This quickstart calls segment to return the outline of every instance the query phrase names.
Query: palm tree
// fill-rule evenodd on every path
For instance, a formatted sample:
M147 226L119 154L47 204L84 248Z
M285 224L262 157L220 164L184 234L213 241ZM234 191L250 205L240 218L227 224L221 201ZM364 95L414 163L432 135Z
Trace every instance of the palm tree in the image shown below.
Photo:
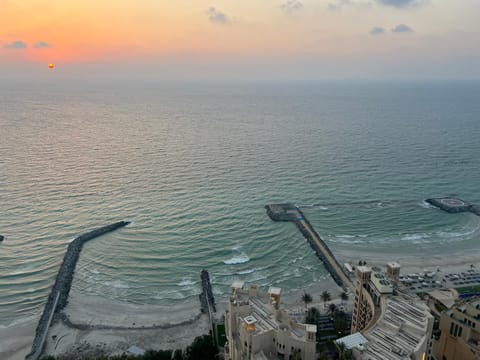
M305 319L305 323L307 324L311 324L315 325L319 322L320 316L321 316L319 310L315 307L313 307L308 309Z
M331 299L331 294L327 291L323 291L321 295L321 299L323 300L324 304L324 311L326 308L326 302L330 301Z
M339 357L338 355L339 360L341 358L341 354L346 350L346 346L344 342L334 342L336 346Z
M344 311L340 310L335 312L333 321L333 325L335 332L338 336L342 335L345 331L348 324L347 316Z
M302 296L302 300L305 304L305 310L307 310L307 305L312 302L312 298L311 295L305 292L304 293Z
M337 359L342 360L347 360L352 358L352 355L351 350L347 349L346 345L342 342L338 343L335 342L336 348L337 346L337 351L338 355Z
M349 296L348 295L346 292L342 292L341 295L341 303L343 307L344 301L348 301Z
M337 309L337 307L334 303L330 303L329 306L329 310L328 310L331 316L332 316L336 313Z

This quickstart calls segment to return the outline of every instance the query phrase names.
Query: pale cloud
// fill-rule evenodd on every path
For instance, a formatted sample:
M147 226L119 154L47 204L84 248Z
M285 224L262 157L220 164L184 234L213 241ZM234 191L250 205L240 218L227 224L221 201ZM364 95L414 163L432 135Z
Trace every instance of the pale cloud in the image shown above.
M291 14L304 8L304 4L297 0L287 0L287 1L283 3L280 7L286 14Z
M369 8L373 5L371 0L335 0L328 3L328 9L333 11L340 10L344 7L348 7L348 6L360 8Z
M410 27L408 25L402 24L400 24L391 29L392 34L393 33L411 33L415 31Z
M34 47L34 48L38 49L43 48L49 48L50 46L50 44L44 41L40 41L38 42L33 45Z
M18 40L7 43L2 46L6 49L23 49L27 48L27 44L24 41Z
M385 34L386 30L385 28L381 27L374 27L370 30L370 34L374 36L382 35Z
M426 4L430 0L334 0L328 3L328 8L331 10L338 10L346 6L365 8L371 7L376 4L402 9L413 7Z
M219 24L226 25L230 23L230 19L229 18L226 14L219 10L218 10L214 7L210 7L207 11L206 13L208 17L210 22L214 24Z
M426 2L422 0L375 0L378 2L383 5L388 6L399 8L405 8L418 5L421 5Z

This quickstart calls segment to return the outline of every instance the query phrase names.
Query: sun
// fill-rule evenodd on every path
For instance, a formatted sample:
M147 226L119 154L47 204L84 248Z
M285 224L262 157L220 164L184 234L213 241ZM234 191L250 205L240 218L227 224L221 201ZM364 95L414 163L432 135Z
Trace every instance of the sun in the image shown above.
M48 66L49 69L54 69L55 65L53 63L49 63Z

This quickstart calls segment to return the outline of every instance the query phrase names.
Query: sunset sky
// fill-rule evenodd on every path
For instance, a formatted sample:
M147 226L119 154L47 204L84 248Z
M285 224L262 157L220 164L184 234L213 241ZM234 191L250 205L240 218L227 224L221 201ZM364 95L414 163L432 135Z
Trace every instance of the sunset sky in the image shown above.
M53 76L78 77L119 77L173 79L382 79L480 79L480 0L218 0L214 1L196 0L67 0L0 0L0 78L23 78ZM56 65L54 70L47 69L48 62Z

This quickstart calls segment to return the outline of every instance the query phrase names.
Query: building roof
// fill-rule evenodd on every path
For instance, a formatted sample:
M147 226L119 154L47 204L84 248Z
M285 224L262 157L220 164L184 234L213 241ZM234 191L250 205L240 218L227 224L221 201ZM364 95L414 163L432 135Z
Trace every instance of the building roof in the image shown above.
M430 297L444 305L447 309L450 309L454 305L457 298L458 298L458 294L455 290L451 289L435 289L428 292L427 293Z
M392 261L390 262L388 262L387 265L392 268L400 268L400 264L398 262Z
M240 280L234 280L232 284L232 288L238 289L242 289L244 285L244 282Z
M302 341L307 341L307 332L310 328L312 333L316 333L316 325L309 325L294 322L285 310L277 310L272 303L271 297L272 293L270 287L270 293L263 292L254 287L250 287L250 289L245 288L236 290L230 299L231 305L244 307L241 313L237 315L242 323L247 326L253 335L259 335L278 330L288 331ZM273 288L274 293L280 293L280 288Z
M363 266L357 266L357 270L361 272L371 272L372 270L369 266L365 266L361 265Z
M268 291L269 294L274 295L280 295L281 293L281 288L277 287L270 287Z
M304 325L306 326L306 330L307 332L311 332L316 333L317 331L317 325L309 324Z
M338 344L343 343L348 350L365 345L368 341L360 332L356 332L356 333L346 336L336 340L334 341Z
M256 318L252 315L250 315L246 317L245 316L244 320L248 326L249 325L253 324L257 321Z
M415 350L418 346L424 342L428 332L429 320L433 318L428 308L424 303L410 299L398 297L394 297L386 299L386 307L381 317L374 327L363 335L369 340L361 359L386 359L397 360L408 358Z

